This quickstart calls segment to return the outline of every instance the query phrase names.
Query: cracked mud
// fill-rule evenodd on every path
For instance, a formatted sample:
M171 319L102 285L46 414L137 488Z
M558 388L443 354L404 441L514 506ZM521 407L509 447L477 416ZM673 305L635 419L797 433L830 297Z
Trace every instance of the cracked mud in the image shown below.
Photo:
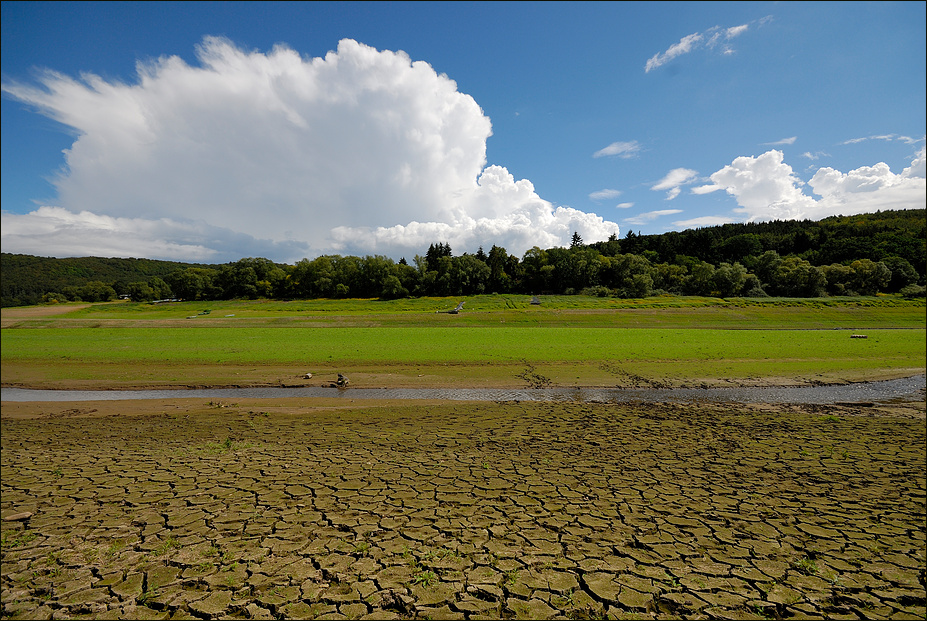
M31 419L7 416L19 406L5 405L2 425L2 616L6 618L253 618L808 618L925 618L925 429L922 403L914 416L875 415L850 407L815 407L642 404L446 403L334 408L287 404L205 404L179 400L168 404L35 405ZM106 415L135 407L152 409L147 415Z

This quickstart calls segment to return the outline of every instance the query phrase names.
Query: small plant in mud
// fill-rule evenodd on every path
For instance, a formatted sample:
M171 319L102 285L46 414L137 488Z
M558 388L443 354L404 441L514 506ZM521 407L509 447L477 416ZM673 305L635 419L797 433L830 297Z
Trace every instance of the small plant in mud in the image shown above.
M818 573L818 568L814 560L808 557L805 557L793 563L795 568L807 575L813 575Z
M449 559L453 561L457 561L463 558L461 554L457 551L449 548L440 548L442 549L432 550L426 553L422 559L426 560L436 559L441 560Z
M584 608L580 609L575 608L569 611L568 615L568 619L599 620L605 621L610 618L604 610L596 608L591 605L589 605Z
M505 572L504 577L504 581L506 585L513 586L516 584L518 577L518 570L515 569Z
M364 541L360 541L354 545L354 552L361 555L365 555L370 548L369 542Z
M146 590L140 595L136 598L137 603L143 605L155 595L154 591Z
M680 584L677 578L669 574L668 572L664 571L664 575L666 576L666 580L663 582L668 585L672 589L676 589L680 587Z
M123 546L123 542L116 540L111 543L106 550L104 554L107 560L111 560L116 554Z
M11 537L8 535L4 534L0 542L0 546L5 547L19 547L28 544L37 538L37 534L30 532L24 532L17 537Z
M839 422L840 420L839 418L833 415L827 415L823 417L822 416L822 420L826 422Z
M573 597L573 589L571 589L564 594L560 596L556 596L551 599L551 603L555 603L558 608L571 608L575 607L575 603Z
M171 536L165 540L154 550L154 554L157 556L163 555L173 549L177 549L181 547L181 545L175 538Z
M62 468L59 466L52 471L52 473L55 477L59 479L63 477L63 473Z
M413 578L413 584L418 584L425 588L429 588L437 582L438 577L432 570L426 570L417 573Z

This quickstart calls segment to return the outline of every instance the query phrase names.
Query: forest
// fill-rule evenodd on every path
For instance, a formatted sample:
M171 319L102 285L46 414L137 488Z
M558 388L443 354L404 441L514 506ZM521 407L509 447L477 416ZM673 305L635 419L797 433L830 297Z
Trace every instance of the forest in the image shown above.
M723 297L818 297L899 293L911 298L925 296L927 253L927 209L829 217L819 221L779 221L722 225L646 236L629 231L624 237L586 244L576 232L569 247L532 248L519 257L498 246L454 255L448 242L436 241L421 255L397 261L381 255L355 256L327 255L283 265L264 258L244 258L232 263L214 265L140 259L83 257L57 258L2 253L2 307L79 301L92 302L128 298L139 302L164 299L207 300L242 298L302 299L309 298L400 298L414 296L461 296L486 293L577 294L639 298L663 294Z

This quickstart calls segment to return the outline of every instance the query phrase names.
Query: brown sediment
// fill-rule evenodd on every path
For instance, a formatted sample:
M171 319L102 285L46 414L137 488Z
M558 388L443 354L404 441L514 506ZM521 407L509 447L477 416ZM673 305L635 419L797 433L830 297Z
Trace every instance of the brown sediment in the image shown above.
M359 618L680 618L925 618L925 431L923 402L829 406L391 402L346 403L342 400L213 401L180 399L155 401L3 404L1 518L31 512L29 519L2 521L2 617L41 618L87 615L98 618Z

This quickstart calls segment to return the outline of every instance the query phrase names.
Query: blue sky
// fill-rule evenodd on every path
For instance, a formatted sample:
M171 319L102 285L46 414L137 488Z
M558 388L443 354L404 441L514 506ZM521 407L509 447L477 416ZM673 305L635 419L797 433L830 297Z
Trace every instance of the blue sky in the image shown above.
M575 230L588 242L631 231L647 234L731 222L823 216L925 206L925 2L515 3L136 2L130 3L2 2L2 249L45 256L131 256L212 263L258 255L287 263L321 254L382 254L396 258L423 254L431 242L447 241L456 255L496 244L519 256L532 246L568 245Z

